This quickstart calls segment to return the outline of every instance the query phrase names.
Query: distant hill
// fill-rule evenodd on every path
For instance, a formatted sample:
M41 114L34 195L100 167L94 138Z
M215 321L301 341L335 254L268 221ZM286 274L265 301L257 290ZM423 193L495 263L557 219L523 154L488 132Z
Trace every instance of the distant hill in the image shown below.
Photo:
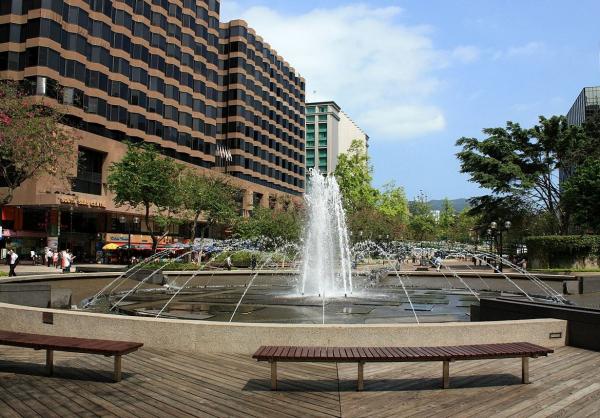
M458 212L462 211L467 205L468 207L468 199L464 198L460 198L458 199L451 199L450 201L454 207L454 209ZM443 200L439 199L441 200L429 200L428 202L432 208L432 210L441 210Z

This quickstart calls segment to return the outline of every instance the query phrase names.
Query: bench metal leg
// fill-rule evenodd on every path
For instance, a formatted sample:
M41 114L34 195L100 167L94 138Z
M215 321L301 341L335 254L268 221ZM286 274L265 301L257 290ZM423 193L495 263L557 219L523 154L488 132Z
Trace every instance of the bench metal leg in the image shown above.
M443 361L443 378L442 385L443 389L445 389L449 388L449 361Z
M53 374L53 350L46 350L46 369L49 376L52 376Z
M276 361L272 361L270 362L271 366L271 390L276 391L277 389L277 363Z
M119 382L122 378L121 355L115 355L114 362L114 380L115 382Z
M522 384L526 384L530 383L529 378L529 357L522 357Z
M362 391L364 388L364 366L365 362L360 361L362 362L358 362L358 372L357 387L357 391Z

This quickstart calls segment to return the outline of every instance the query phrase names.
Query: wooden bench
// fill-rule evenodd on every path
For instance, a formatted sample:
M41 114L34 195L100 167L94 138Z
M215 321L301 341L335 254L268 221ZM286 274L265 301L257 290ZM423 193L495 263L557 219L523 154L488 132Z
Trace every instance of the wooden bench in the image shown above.
M363 390L363 379L364 363L369 362L410 362L439 361L443 362L442 385L444 389L449 387L449 362L464 360L476 360L498 358L522 358L522 383L529 383L529 358L535 358L539 356L546 356L554 350L529 343L523 342L510 343L432 347L306 347L284 346L261 346L252 357L260 361L268 361L271 366L271 390L277 390L277 362L317 362L358 363L358 370L357 391Z
M46 350L46 368L49 375L53 375L53 357L54 351L72 352L103 355L109 357L114 355L114 381L117 382L121 380L121 357L137 350L144 345L141 343L94 339L75 338L15 332L5 331L0 331L0 345L30 348L37 350Z

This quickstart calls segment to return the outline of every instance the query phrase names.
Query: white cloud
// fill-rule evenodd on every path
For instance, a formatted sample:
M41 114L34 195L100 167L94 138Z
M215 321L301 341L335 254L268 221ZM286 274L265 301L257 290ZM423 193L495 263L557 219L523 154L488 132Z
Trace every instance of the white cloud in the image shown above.
M473 46L460 46L455 48L452 52L452 57L453 57L463 62L468 63L475 61L479 58L480 54L479 49Z
M427 26L410 26L397 23L402 10L397 7L374 8L361 4L332 8L319 8L300 15L285 15L267 7L260 6L241 11L237 4L231 4L225 16L243 18L307 80L307 100L335 100L375 140L395 140L408 139L445 129L444 111L435 105L435 95L444 85L437 75L440 70L456 63L467 63L478 59L479 51L472 46L462 45L450 50L442 50L435 47L431 39L432 28Z
M375 109L362 113L362 119L364 123L370 126L379 126L378 133L389 139L402 138L409 138L421 135L443 130L446 125L444 116L440 109L434 106L418 105L399 105L384 109Z
M493 54L492 58L496 60L521 57L525 57L545 54L549 52L545 44L541 42L532 41L523 45L510 47L504 50L497 51Z

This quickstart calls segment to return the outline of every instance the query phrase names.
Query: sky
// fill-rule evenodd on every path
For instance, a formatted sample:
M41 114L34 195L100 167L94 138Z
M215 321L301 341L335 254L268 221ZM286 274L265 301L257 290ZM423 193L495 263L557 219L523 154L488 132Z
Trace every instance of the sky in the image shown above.
M221 0L221 20L244 19L306 79L307 101L334 100L370 137L369 152L374 169L374 184L379 187L390 181L404 187L410 200L422 191L431 199L471 197L486 193L461 173L455 143L462 136L481 138L482 128L503 126L509 119L527 127L535 125L539 115L566 114L582 88L600 84L600 2L596 0L559 1L555 0L368 0L364 1L264 0Z

